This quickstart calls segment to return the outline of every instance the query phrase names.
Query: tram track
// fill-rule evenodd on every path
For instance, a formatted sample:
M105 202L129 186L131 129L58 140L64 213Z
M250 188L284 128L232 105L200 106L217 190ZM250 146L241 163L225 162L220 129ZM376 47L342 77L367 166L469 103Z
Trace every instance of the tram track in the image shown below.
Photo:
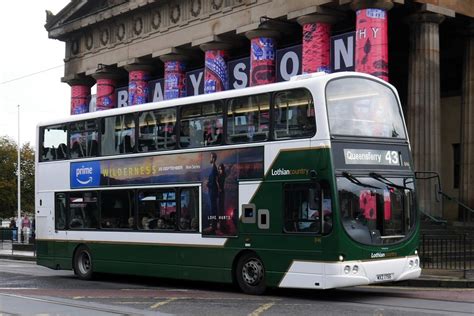
M65 307L69 309L77 309L79 315L83 313L86 315L107 315L138 316L142 315L144 316L152 314L145 311L136 310L134 311L129 310L124 312L124 308L122 306L121 310L115 309L110 306L102 306L95 303L85 302L82 304L72 302L67 299L56 299L35 297L22 295L1 293L2 300L13 299L21 300L23 306L31 306L31 310L41 311L42 312L51 309L57 309L57 306ZM24 310L18 313L7 311L0 311L0 315L21 315L25 314Z

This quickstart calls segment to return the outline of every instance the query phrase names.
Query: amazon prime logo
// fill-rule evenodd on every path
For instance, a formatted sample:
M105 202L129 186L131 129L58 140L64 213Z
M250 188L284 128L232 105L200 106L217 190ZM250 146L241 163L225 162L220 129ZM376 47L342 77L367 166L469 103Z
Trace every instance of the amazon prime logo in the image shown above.
M91 167L86 167L82 166L81 168L76 169L76 180L81 184L85 185L90 184L93 180L92 173L93 175L93 168ZM81 180L81 178L86 178L85 180Z
M70 174L71 188L86 187L99 186L100 182L100 162L96 161L91 162L73 163L72 162L71 167Z

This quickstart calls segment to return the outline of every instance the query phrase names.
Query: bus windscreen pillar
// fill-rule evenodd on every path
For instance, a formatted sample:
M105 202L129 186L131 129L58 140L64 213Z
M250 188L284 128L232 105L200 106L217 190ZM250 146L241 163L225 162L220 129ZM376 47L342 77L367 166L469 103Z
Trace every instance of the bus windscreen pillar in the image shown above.
M315 14L299 17L297 20L300 25L302 25L303 30L302 51L302 74L317 72L324 72L329 73L331 72L330 65L330 40L332 24L336 22L337 18L331 15Z
M259 29L255 30L249 31L244 35L251 41L250 46L250 86L255 86L272 83L276 82L276 40L279 36L279 32L277 31L266 29Z
M70 113L73 115L85 113L89 112L89 103L91 96L91 86L95 83L93 79L89 77L85 77L70 79L72 80L68 80L62 81L69 84L71 88L71 109Z
M356 33L355 56L355 70L359 72L367 73L375 76L387 81L389 80L388 50L388 12L393 6L392 0L354 0L351 5L356 12Z
M99 69L96 73L92 74L92 75L96 81L97 88L96 97L96 111L106 110L109 109L116 108L116 96L115 89L117 84L117 80L121 77L118 73L114 71L110 71L107 69Z
M143 104L148 102L148 93L149 95L148 83L150 76L152 66L148 65L136 64L131 64L123 67L128 71L129 75L128 90L128 105L134 105Z
M230 45L226 43L214 42L200 45L200 47L205 53L204 83L204 93L211 93L228 90L228 66L227 68L228 50L230 49Z
M186 63L187 59L186 56L175 54L160 56L160 58L164 63L164 99L169 100L184 97L186 96L186 86L185 82L186 72Z

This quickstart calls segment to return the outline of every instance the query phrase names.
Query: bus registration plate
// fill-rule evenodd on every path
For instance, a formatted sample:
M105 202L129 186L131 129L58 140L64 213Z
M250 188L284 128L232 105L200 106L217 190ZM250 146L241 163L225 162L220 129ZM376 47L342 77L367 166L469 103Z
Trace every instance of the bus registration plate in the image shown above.
M383 281L392 280L394 275L394 273L387 273L383 274L377 274L376 277L376 281Z

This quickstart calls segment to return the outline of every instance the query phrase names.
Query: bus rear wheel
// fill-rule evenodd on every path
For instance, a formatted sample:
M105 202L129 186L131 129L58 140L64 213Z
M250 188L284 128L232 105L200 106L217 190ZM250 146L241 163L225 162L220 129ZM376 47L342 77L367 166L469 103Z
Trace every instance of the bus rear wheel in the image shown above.
M247 294L258 295L262 294L266 291L265 275L265 271L263 263L261 259L254 253L247 253L240 257L237 263L235 272L235 276L237 283L242 291Z
M92 257L90 251L86 246L83 245L78 247L75 253L74 258L73 264L74 268L74 272L80 279L84 280L88 280L92 279L93 272Z

